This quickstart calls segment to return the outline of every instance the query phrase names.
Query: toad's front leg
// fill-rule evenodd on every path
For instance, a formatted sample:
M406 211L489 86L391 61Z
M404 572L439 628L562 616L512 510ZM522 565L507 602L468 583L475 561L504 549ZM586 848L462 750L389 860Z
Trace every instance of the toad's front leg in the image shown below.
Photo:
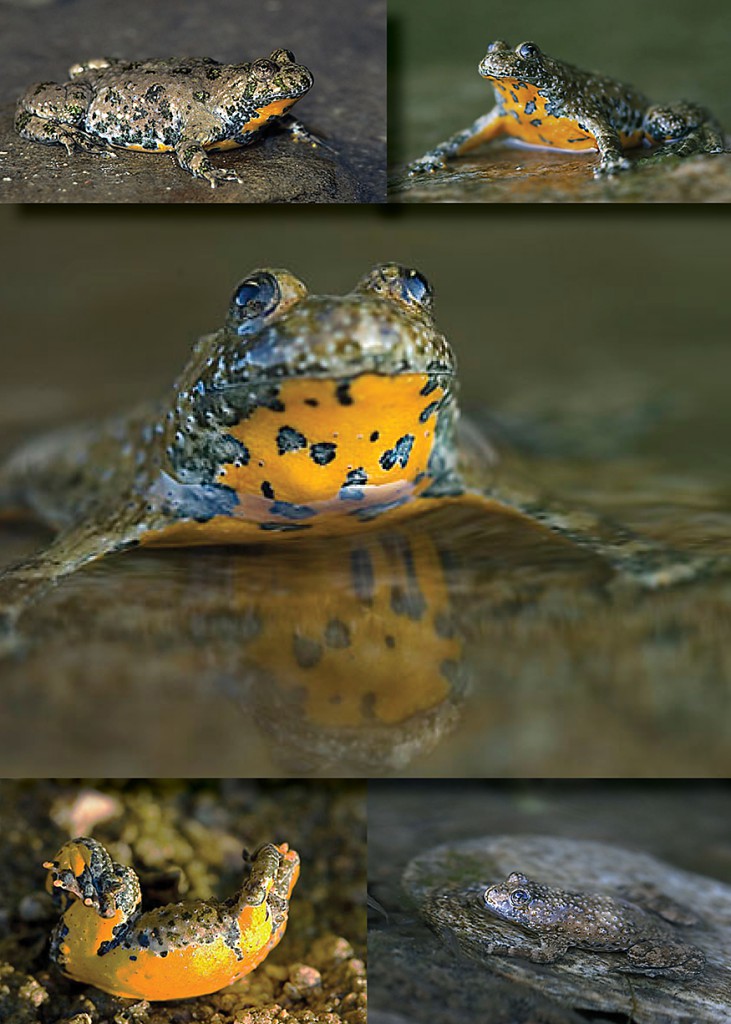
M285 114L278 119L278 123L280 128L290 133L295 140L307 143L315 148L323 148L334 154L336 151L315 134L308 129L303 123L290 114Z
M84 522L58 534L46 549L32 558L0 570L0 656L13 651L17 646L16 625L23 612L37 601L50 588L85 565L107 555L136 545L141 531L136 526L126 527L119 520L119 516L111 515L105 520Z
M126 930L137 915L141 899L139 881L133 869L115 863L101 844L92 838L82 837L65 844L51 861L43 862L48 871L46 888L62 906L63 914L52 938L51 955L64 974L84 980L83 965L87 962L98 963L108 947L122 942Z
M446 167L448 160L458 157L499 136L504 134L504 114L497 105L488 113L479 118L470 126L455 134L422 156L407 165L407 173L412 176L422 173L429 173Z
M622 171L630 169L632 165L624 153L619 133L610 123L599 116L584 116L580 118L582 128L594 137L599 153L599 162L594 171L595 178L612 176Z
M220 138L220 125L206 125L187 126L175 148L175 153L180 167L195 177L207 180L213 189L224 182L243 183L243 179L232 169L215 167L211 162L205 149Z

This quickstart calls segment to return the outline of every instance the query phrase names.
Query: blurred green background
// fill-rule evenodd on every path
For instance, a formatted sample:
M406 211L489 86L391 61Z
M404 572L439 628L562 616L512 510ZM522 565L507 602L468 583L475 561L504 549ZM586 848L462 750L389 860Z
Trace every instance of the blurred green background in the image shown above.
M389 131L392 158L398 161L415 156L469 123L492 106L492 92L476 70L489 42L503 38L512 45L531 39L549 54L588 70L595 70L635 85L655 103L685 98L707 105L728 129L731 124L731 95L728 88L728 63L731 40L731 6L724 0L672 0L614 0L610 3L593 0L527 0L515 5L479 0L421 0L389 0L392 82Z
M725 478L729 461L729 313L726 298L731 240L726 219L693 210L639 218L635 211L548 211L539 218L532 211L496 210L482 218L463 208L399 212L307 210L293 214L284 209L227 211L127 209L93 212L0 208L4 267L0 284L5 328L0 357L0 428L5 441L65 421L105 412L163 392L181 369L194 340L221 324L235 284L252 268L265 265L289 267L316 292L346 292L374 262L396 260L418 267L435 285L437 320L456 348L461 368L463 404L474 411L508 411L522 417L584 413L589 421L606 411L664 406L660 426L626 442L635 450L670 460L675 467Z

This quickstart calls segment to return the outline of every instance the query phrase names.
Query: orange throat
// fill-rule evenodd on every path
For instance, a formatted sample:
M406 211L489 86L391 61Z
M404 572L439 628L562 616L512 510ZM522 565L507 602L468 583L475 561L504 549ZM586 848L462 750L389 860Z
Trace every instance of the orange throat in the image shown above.
M230 515L218 515L204 523L182 520L150 535L142 541L151 545L176 545L248 542L265 539L266 531L301 529L343 533L361 528L372 512L399 505L425 490L429 483L428 464L434 443L438 411L445 393L442 387L430 388L427 374L390 375L364 374L344 384L336 380L295 378L280 384L278 408L258 406L251 415L228 430L249 454L246 462L221 465L214 482L235 491L237 502Z

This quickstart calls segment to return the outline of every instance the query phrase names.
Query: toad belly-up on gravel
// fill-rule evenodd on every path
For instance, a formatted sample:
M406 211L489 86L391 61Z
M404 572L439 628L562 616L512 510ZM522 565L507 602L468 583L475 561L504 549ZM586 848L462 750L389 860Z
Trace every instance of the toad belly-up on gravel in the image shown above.
M172 904L141 913L140 881L132 868L115 863L101 844L93 838L81 837L65 844L52 860L43 865L48 869L47 888L59 902L63 913L51 940L51 957L65 975L119 996L152 1000L180 999L217 992L254 970L280 941L287 926L290 897L299 875L299 856L285 844L262 846L254 856L249 875L237 894L226 901L202 900Z
M666 550L583 509L575 513L502 481L487 454L489 446L458 427L456 364L452 348L434 321L431 285L417 270L386 263L369 272L345 296L309 295L304 284L285 269L253 271L235 290L224 326L199 340L186 367L165 400L98 424L63 430L23 446L0 470L0 512L34 518L57 530L56 540L41 554L0 573L0 614L7 627L50 584L103 556L135 547L294 543L309 537L351 536L384 523L405 525L420 511L451 502L470 506L477 515L508 514L534 531L553 532L593 553L615 572L649 589L693 578L704 566L700 559Z
M312 72L296 62L292 51L277 48L267 58L236 65L226 65L209 58L171 58L128 62L110 58L97 58L70 67L68 83L45 82L31 86L18 101L14 127L27 140L64 146L70 155L76 150L114 155L111 146L151 153L173 151L181 168L215 186L226 181L244 181L234 170L214 167L207 153L249 145L274 123L315 145L319 141L286 111L313 86Z
M655 105L635 88L605 76L583 70L543 53L534 42L522 42L514 50L503 40L492 42L479 66L479 72L493 87L496 104L491 111L408 165L411 176L444 168L448 162L495 138L506 137L530 146L578 152L599 150L599 160L594 171L596 177L615 174L632 166L624 151L643 145L657 147L658 153L688 156L698 153L723 153L724 139L721 128L710 112L695 103L681 102L670 105Z

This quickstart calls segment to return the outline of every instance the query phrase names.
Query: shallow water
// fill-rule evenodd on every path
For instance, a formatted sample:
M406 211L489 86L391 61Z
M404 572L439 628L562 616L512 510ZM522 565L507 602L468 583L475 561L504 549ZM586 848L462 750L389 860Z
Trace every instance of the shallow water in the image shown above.
M602 560L510 517L447 508L388 537L365 533L356 545L369 549L376 592L360 596L352 580L353 544L229 550L123 554L74 575L27 614L24 643L4 661L0 767L7 773L77 773L79 750L97 774L270 775L291 773L538 774L725 774L729 771L727 581L722 577L653 594L612 587ZM190 219L135 210L96 218L69 218L5 211L3 226L12 258L3 275L5 323L0 390L4 451L25 437L165 393L196 337L220 323L233 285L255 265L289 266L317 291L345 291L374 262L396 258L424 270L437 286L437 317L461 360L463 404L506 451L499 473L577 508L591 506L677 549L717 556L729 552L728 319L718 300L726 280L725 227L705 218L653 220L467 218L459 210L438 218L254 215ZM17 526L0 530L0 554L6 563L44 543L44 532Z

